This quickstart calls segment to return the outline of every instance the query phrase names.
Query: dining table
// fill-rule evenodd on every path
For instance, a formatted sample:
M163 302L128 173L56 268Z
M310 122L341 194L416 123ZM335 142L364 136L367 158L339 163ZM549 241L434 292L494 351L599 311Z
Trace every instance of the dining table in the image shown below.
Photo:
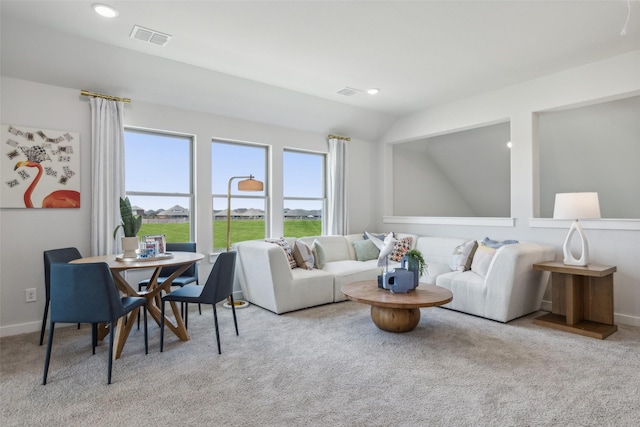
M162 292L169 293L173 280L179 276L193 264L203 259L203 254L192 252L179 252L175 251L151 258L124 258L120 255L104 255L80 258L69 262L74 264L91 263L106 263L109 267L117 288L124 296L143 297L147 298L147 311L160 326L162 317ZM114 340L114 346L113 359L119 359L129 334L135 322L140 308L136 308L117 322ZM173 314L173 320L165 314L165 326L170 330L181 340L186 341L190 339L188 332L179 311L178 305L174 302L170 302L170 307ZM146 289L138 292L125 278L124 272L137 269L154 269ZM158 281L162 268L169 266L178 266L177 270L160 283ZM98 338L102 339L110 332L106 323L105 324L98 328Z

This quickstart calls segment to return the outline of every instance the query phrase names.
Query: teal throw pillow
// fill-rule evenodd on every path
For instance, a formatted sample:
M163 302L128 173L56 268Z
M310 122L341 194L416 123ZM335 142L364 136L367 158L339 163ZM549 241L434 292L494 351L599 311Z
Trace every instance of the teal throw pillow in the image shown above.
M366 261L378 258L380 251L374 243L369 239L366 240L356 241L352 243L353 245L357 261Z

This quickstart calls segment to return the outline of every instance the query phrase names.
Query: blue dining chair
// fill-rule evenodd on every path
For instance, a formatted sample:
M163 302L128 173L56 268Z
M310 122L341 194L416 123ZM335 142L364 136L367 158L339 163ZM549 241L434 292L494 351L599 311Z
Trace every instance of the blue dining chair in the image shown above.
M67 263L73 260L82 258L82 256L76 247L68 247L67 248L63 248L44 251L45 288L45 293L46 297L45 304L44 313L42 321L40 339L39 345L41 346L43 342L48 314L50 303L50 269L52 263ZM81 326L78 322L78 328Z
M161 333L160 344L161 353L163 351L165 319L165 302L180 302L185 304L185 327L188 321L188 303L208 304L212 304L216 336L218 348L218 353L221 354L220 340L216 307L216 303L223 301L230 297L236 333L239 336L235 307L233 303L233 285L235 270L236 252L225 252L219 254L217 259L205 284L203 287L195 285L187 285L162 297Z
M146 297L121 297L117 289L110 270L107 263L68 264L54 263L50 267L51 289L51 308L49 336L47 346L42 385L46 384L49 366L55 323L92 323L94 333L94 354L95 352L95 335L98 323L109 323L110 333L108 368L108 384L111 384L113 355L113 349L116 321L137 308L143 308L144 314L144 326L145 354L148 354L147 315Z

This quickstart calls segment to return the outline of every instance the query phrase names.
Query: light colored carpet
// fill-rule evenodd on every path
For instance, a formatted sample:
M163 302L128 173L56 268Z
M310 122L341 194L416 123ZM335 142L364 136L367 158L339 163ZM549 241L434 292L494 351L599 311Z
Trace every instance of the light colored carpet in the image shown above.
M205 305L201 317L193 306L190 317L191 341L181 342L170 333L166 337L164 354L159 352L159 327L150 321L150 354L144 355L142 330L132 332L121 358L113 363L113 385L106 385L107 343L101 343L95 356L91 355L89 326L57 328L47 386L40 385L46 346L38 347L38 333L0 339L0 424L4 426L184 426L201 425L234 426L556 426L640 426L640 328L620 326L619 331L603 341L554 330L531 324L535 314L503 324L440 308L422 309L421 322L413 332L398 334L381 331L372 324L368 306L352 302L342 302L278 316L255 306L237 311L241 336L235 336L230 310L219 308L223 355L217 355L211 309Z

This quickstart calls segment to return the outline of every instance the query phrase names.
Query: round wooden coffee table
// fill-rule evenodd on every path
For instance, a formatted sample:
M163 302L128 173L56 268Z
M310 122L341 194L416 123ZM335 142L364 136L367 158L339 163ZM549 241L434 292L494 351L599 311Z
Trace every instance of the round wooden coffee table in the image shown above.
M362 303L371 305L371 317L375 325L380 329L391 332L407 332L413 330L420 321L420 307L440 306L453 300L452 292L447 289L433 285L421 284L416 289L406 293L393 293L388 290L378 288L377 281L371 280L351 283L342 287L342 292L348 299Z

